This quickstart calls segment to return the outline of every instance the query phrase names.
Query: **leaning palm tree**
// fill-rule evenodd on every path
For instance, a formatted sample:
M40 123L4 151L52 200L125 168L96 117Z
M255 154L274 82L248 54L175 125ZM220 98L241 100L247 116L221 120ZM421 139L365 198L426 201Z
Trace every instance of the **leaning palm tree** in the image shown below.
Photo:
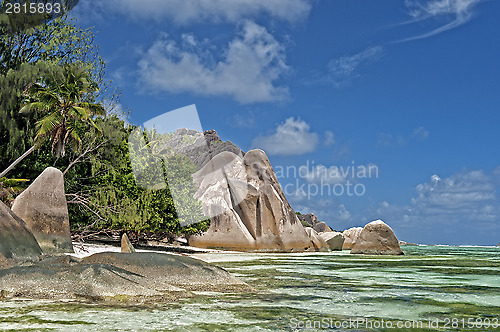
M99 130L94 121L94 117L106 114L103 105L86 101L90 94L98 91L97 85L89 81L89 73L71 66L64 66L62 77L54 75L41 82L31 84L24 93L25 102L21 108L20 113L40 112L43 117L36 123L36 135L34 141L34 145L0 174L0 179L28 155L43 144L47 139L52 139L52 152L58 158L64 156L66 144L71 146L76 153L81 149L81 140L78 133L78 129L82 123L90 125Z

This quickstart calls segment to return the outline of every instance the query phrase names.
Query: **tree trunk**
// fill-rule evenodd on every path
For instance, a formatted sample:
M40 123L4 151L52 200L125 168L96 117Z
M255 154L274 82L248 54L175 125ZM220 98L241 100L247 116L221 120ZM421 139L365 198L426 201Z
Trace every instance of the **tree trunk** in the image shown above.
M3 177L13 168L26 157L32 152L36 149L36 145L34 145L21 156L18 158L0 174L0 179Z

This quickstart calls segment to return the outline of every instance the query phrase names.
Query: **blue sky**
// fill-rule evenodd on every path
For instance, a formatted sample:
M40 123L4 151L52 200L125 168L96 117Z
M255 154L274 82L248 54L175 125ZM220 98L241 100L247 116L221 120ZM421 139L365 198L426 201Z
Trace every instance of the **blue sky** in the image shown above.
M500 1L484 0L338 0L334 1L284 0L80 0L73 13L82 27L95 26L96 40L107 63L107 75L122 92L121 106L132 111L129 120L136 125L169 111L195 103L204 129L215 129L223 140L230 140L245 150L262 147L267 153L275 170L304 166L299 176L283 173L279 179L295 211L312 212L338 230L363 225L380 217L393 228L400 239L421 243L495 245L500 241L500 204L497 191L500 186L499 122L500 88ZM378 169L370 177L349 173L353 166L355 170ZM347 194L357 185L357 194ZM314 194L323 185L323 194Z

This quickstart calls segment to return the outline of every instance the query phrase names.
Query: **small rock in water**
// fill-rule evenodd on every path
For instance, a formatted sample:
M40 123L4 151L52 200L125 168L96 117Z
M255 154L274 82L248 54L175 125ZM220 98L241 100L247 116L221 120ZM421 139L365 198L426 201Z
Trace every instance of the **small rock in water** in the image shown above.
M126 233L125 232L122 236L121 241L121 252L124 253L132 253L136 252L135 248L134 248L129 239Z
M369 223L364 227L357 238L351 251L351 254L361 254L384 255L402 255L404 254L400 247L399 242L391 228L381 220L377 220Z

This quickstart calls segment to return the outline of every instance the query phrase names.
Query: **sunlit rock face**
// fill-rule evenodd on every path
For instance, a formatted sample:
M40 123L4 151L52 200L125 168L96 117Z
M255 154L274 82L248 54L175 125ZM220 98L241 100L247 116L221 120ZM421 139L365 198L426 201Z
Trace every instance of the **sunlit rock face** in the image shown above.
M70 233L69 218L65 194L63 173L59 170L52 167L48 167L34 180L32 184L17 197L14 202L12 207L12 211L21 218L38 242L44 253L60 253L73 252Z
M326 252L330 251L330 247L329 246L326 242L314 229L310 227L306 227L305 229L310 239L313 244L315 251L321 251Z
M37 260L40 255L42 255L42 251L35 238L28 229L23 221L4 204L0 201L0 268L10 265L10 260Z
M376 220L367 224L360 233L351 251L351 254L362 254L385 255L402 255L403 253L400 247L399 242L391 228L381 220Z
M326 242L331 250L336 251L341 251L343 246L344 241L344 237L341 232L337 232L331 231L333 232L324 232L319 234Z
M343 231L343 235L345 240L343 244L343 249L346 250L351 250L354 245L357 239L363 228L361 227L354 227Z
M251 150L242 157L231 152L224 151L216 155L193 176L198 189L196 195L202 202L204 213L212 219L209 230L201 235L191 236L189 240L190 245L206 248L214 248L245 251L278 251L282 252L315 250L311 240L285 197L266 154L261 150Z

